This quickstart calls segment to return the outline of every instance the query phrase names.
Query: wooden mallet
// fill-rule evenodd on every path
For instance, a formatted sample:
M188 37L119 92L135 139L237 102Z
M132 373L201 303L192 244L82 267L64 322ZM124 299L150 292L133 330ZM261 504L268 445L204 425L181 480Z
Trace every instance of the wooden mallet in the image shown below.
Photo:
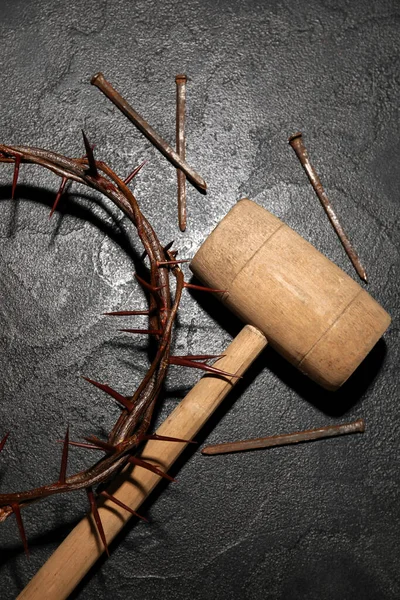
M219 368L241 376L268 343L298 368L327 389L334 390L344 383L383 334L390 322L390 317L376 301L352 279L281 221L251 201L245 199L236 204L198 251L191 264L191 269L199 279L213 288L228 290L222 296L222 301L247 323L216 364ZM22 599L58 600L67 598L104 551L91 515L87 515L75 528L38 572L18 597ZM158 429L159 435L190 439L195 436L237 381L207 375L201 379ZM159 482L161 477L139 467L125 469L111 487L113 495L135 511ZM141 455L166 472L185 448L184 443L149 440ZM98 506L107 541L111 542L132 515L124 509L105 501Z
M291 363L317 383L329 390L336 390L347 380L380 338L390 324L390 316L362 287L283 222L252 201L244 199L237 203L211 234L198 251L190 265L193 272L201 281L213 288L227 290L221 298L222 302L243 320L261 330L271 345Z

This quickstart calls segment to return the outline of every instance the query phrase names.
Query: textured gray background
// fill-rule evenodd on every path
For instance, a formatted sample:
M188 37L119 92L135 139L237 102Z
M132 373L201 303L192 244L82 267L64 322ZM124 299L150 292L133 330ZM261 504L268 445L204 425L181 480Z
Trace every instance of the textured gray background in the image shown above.
M149 161L133 186L143 210L165 243L174 238L182 257L191 257L200 243L237 200L246 195L281 217L348 273L356 276L286 140L300 128L325 187L366 267L370 280L368 289L392 315L394 324L355 376L336 394L324 393L268 349L199 437L200 444L276 433L365 417L368 429L363 435L262 452L207 458L191 449L174 469L180 483L162 487L142 509L153 523L130 525L112 546L112 556L93 571L76 594L76 598L274 599L394 599L400 597L398 360L399 194L399 2L294 1L185 1L1 1L0 140L44 147L72 156L82 155L81 127L96 145L97 155L123 175L145 158ZM10 440L0 458L1 491L19 490L55 479L61 450L56 444L69 422L75 440L89 434L105 435L119 410L79 377L83 373L127 393L139 383L147 361L146 343L117 333L118 323L100 315L106 310L142 306L143 298L133 278L132 257L139 247L128 223L108 203L75 185L50 222L47 215L58 185L56 178L33 167L22 168L17 202L10 202L12 166L0 164L0 268L1 376L0 435L11 429ZM50 499L24 512L32 559L25 559L13 517L1 526L1 599L14 598L87 509L83 493ZM186 234L178 232L176 213L176 176L173 168L88 81L100 69L168 141L175 142L175 73L188 73L187 159L209 183L207 197L188 186L189 224ZM221 352L241 325L211 300L185 295L174 342L179 353ZM166 416L199 376L173 367L159 420ZM90 459L81 451L71 452L70 469L79 469Z

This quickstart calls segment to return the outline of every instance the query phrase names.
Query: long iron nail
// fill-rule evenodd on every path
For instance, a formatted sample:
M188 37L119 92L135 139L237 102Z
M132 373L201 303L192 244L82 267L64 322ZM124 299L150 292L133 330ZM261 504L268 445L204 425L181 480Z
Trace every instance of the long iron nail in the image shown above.
M360 278L367 283L367 277L366 272L360 260L349 239L345 233L333 208L326 194L319 178L314 168L311 164L305 147L302 138L302 133L298 132L289 138L289 143L294 150L304 169L328 217L344 248Z
M363 419L359 419L354 422L332 426L325 427L286 434L246 440L229 443L225 443L207 446L201 450L202 454L211 455L249 450L254 449L259 449L311 441L319 439L355 433L363 433L365 430L365 423Z
M107 98L111 100L114 104L158 149L177 168L182 170L190 181L199 188L203 190L207 189L206 183L176 152L128 103L111 85L105 78L102 73L96 73L91 80L91 84L97 87L102 91Z
M176 87L176 150L181 159L185 161L186 155L185 122L186 98L186 88L187 76L184 74L180 74L175 77ZM186 200L186 178L184 172L177 168L178 205L178 219L180 230L185 232L187 219Z
M18 503L12 503L11 506L13 512L16 518L17 524L22 542L24 547L25 553L29 558L29 554L30 556L27 540L25 531L20 511L20 507Z

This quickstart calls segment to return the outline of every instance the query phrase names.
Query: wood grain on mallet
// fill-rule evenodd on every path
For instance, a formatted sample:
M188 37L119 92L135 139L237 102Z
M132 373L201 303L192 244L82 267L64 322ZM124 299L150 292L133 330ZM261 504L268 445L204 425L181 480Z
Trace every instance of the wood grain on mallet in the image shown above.
M17 598L27 600L59 600L66 599L102 554L104 550L91 516L86 516L74 529L28 584ZM157 430L157 434L191 440L194 437L237 382L238 378L233 379L205 375L194 387ZM243 374L268 343L262 332L247 324L224 352L224 356L215 363L219 368L239 375ZM136 467L123 473L111 486L111 491L115 497L136 511L162 478L142 468ZM141 455L149 462L153 462L166 472L185 448L187 444L181 443L149 440ZM125 510L107 501L100 505L99 510L107 541L111 542L132 515ZM134 562L130 567L134 569Z

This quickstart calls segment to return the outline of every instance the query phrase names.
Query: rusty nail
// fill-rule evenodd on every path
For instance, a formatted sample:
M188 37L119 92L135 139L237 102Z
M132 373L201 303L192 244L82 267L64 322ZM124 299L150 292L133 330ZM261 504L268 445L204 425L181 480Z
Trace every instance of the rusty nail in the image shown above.
M289 143L294 150L304 169L328 217L344 248L360 278L367 283L367 277L366 272L359 258L350 241L345 233L333 208L326 194L319 178L314 168L311 164L309 159L308 154L302 139L302 133L298 132L289 138Z
M169 145L128 103L112 86L105 78L102 73L96 73L91 80L91 84L101 90L104 94L153 144L175 167L181 169L193 184L202 190L208 189L206 183Z
M176 88L176 150L181 159L185 161L186 155L185 124L186 92L186 88L187 76L184 74L180 74L175 76ZM180 230L185 232L186 226L187 215L186 212L186 178L184 173L181 169L177 169L178 203L178 218Z
M202 449L202 454L211 455L257 449L293 444L331 437L356 433L363 433L365 430L365 423L363 419L359 419L354 422L332 426L328 426L319 428L286 434L246 440L228 443L224 443L208 446Z

